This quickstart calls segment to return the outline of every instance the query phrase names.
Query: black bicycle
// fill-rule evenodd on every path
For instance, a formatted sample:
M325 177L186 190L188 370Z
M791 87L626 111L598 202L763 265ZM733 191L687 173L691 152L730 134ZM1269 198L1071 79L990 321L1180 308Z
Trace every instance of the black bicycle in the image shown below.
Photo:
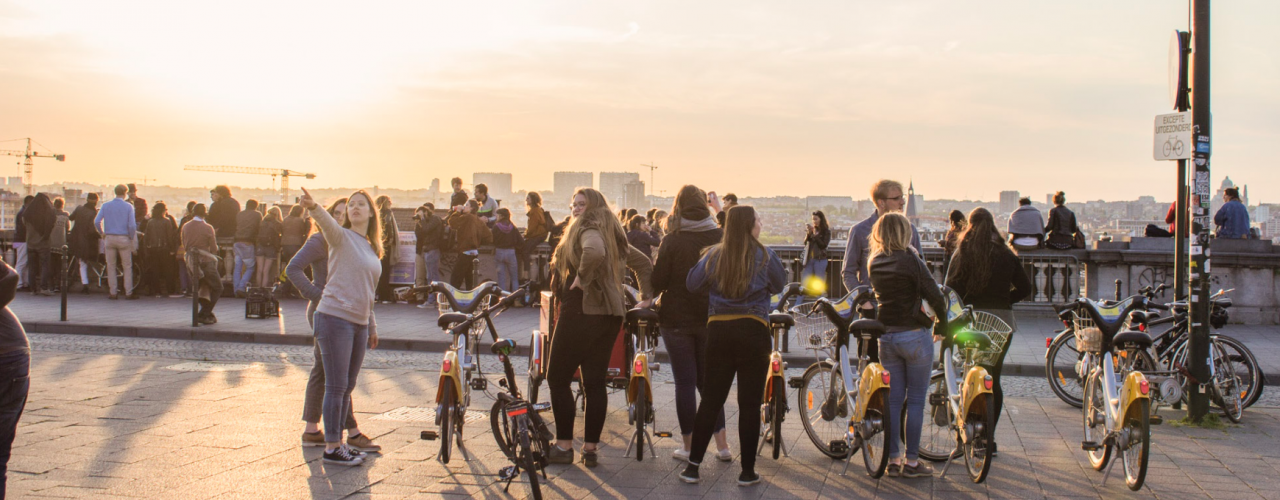
M499 357L503 364L505 376L498 384L507 392L500 392L490 412L490 421L494 437L499 447L513 465L505 467L499 471L500 478L507 481L504 491L509 490L510 483L523 472L527 475L530 492L533 499L542 499L539 478L546 480L545 468L548 464L549 450L553 435L540 414L550 410L550 403L532 403L523 399L519 391L515 371L511 365L510 356L516 349L516 341L509 339L498 339L491 348L491 352ZM516 300L513 295L498 302L501 307L508 307Z

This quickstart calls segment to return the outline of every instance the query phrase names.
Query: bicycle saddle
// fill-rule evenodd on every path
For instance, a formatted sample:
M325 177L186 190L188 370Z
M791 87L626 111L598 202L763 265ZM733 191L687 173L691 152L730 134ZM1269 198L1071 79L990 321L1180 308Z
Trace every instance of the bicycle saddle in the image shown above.
M1153 339L1144 332L1133 330L1119 333L1113 338L1112 343L1114 347L1121 349L1133 348L1142 349L1149 348L1153 343Z
M446 314L441 314L438 320L438 326L447 333L451 326L464 322L468 319L467 315L460 313L444 313Z
M501 292L496 282L488 281L471 290L460 290L444 282L432 282L432 287L445 296L453 310L461 313L468 314L475 312L483 302L484 297Z
M642 320L652 323L656 323L659 317L658 313L648 308L634 308L627 311L625 318L626 324L634 324L639 321Z
M788 328L794 327L795 323L795 319L792 315L784 313L771 313L769 316L769 321L771 326L784 326Z
M1131 324L1146 324L1159 319L1160 315L1158 312L1137 310L1130 313L1129 317Z
M491 353L498 355L508 355L516 349L517 345L516 341L511 339L499 338L491 347Z
M984 333L965 330L955 334L952 341L955 345L971 346L981 350L986 350L990 348L992 341L990 337Z
M849 327L850 333L858 334L864 337L877 338L885 333L885 326L880 321L871 319L857 319L852 322Z

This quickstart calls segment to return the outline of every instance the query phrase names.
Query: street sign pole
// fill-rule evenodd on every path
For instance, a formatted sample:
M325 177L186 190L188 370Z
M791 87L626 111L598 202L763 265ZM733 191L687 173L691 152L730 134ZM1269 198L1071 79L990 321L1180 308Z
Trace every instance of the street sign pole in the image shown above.
M1189 275L1190 287L1188 300L1190 319L1189 358L1191 377L1200 383L1191 387L1188 421L1200 422L1208 412L1209 400L1205 390L1210 377L1208 366L1209 347L1210 283L1210 210L1211 204L1210 159L1212 142L1210 93L1210 0L1193 0L1192 94L1193 140L1194 146L1191 200L1193 239L1190 243Z

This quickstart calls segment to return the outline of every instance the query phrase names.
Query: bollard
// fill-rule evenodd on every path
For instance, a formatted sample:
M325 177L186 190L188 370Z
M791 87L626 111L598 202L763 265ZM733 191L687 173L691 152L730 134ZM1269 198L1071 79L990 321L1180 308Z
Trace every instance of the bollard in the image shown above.
M61 266L60 273L61 304L60 321L67 322L68 296L68 290L69 286L68 277L69 272L76 259L72 258L67 258L69 254L68 246L64 245L61 249L63 265Z
M199 261L200 255L193 253L188 253L185 257L184 262L187 268L188 274L188 283L192 297L192 326L196 327L200 326L198 314L199 310L200 268L192 264Z
M1118 279L1115 282L1115 301L1118 302L1122 299L1122 281Z

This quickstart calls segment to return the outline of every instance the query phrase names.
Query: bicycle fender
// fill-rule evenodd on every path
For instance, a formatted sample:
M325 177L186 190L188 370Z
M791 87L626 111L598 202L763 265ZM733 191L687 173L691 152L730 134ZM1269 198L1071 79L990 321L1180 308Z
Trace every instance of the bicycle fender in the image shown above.
M528 369L528 374L540 379L545 375L545 335L539 330L533 330L529 344L530 350Z
M993 390L987 388L985 382L989 375L988 371L984 368L980 366L975 366L968 371L961 386L961 400L963 404L961 408L961 415L957 417L963 422L963 421L975 399L984 394L992 394Z
M438 402L442 396L445 384L450 384L454 386L455 394L461 399L463 394L459 364L456 351L450 350L445 352L436 395L436 401ZM443 369L446 363L451 367L447 371Z
M1130 410L1135 406L1134 403L1138 400L1150 398L1149 391L1149 386L1146 377L1142 372L1131 372L1127 375L1121 388L1119 397L1120 403L1120 413L1116 422L1126 422ZM1144 394L1141 389L1143 385L1148 385L1148 393Z
M770 362L767 369L766 384L764 394L766 404L773 389L772 385L774 380L785 380L785 362L782 358L781 353L775 351L770 353ZM782 389L785 391L785 387Z
M627 388L627 402L634 402L635 398L636 388L639 383L645 383L647 400L652 401L652 389L649 384L650 376L650 370L646 353L640 352L635 354L633 361L632 372Z
M855 415L859 421L865 413L868 404L874 394L880 390L888 390L890 383L886 383L889 373L880 363L869 363L862 372L859 390L859 395Z
M1066 328L1054 336L1052 341L1049 346L1056 344L1065 336L1070 335L1074 335L1074 331L1070 328ZM1046 347L1044 357L1047 362L1048 358L1051 347Z

